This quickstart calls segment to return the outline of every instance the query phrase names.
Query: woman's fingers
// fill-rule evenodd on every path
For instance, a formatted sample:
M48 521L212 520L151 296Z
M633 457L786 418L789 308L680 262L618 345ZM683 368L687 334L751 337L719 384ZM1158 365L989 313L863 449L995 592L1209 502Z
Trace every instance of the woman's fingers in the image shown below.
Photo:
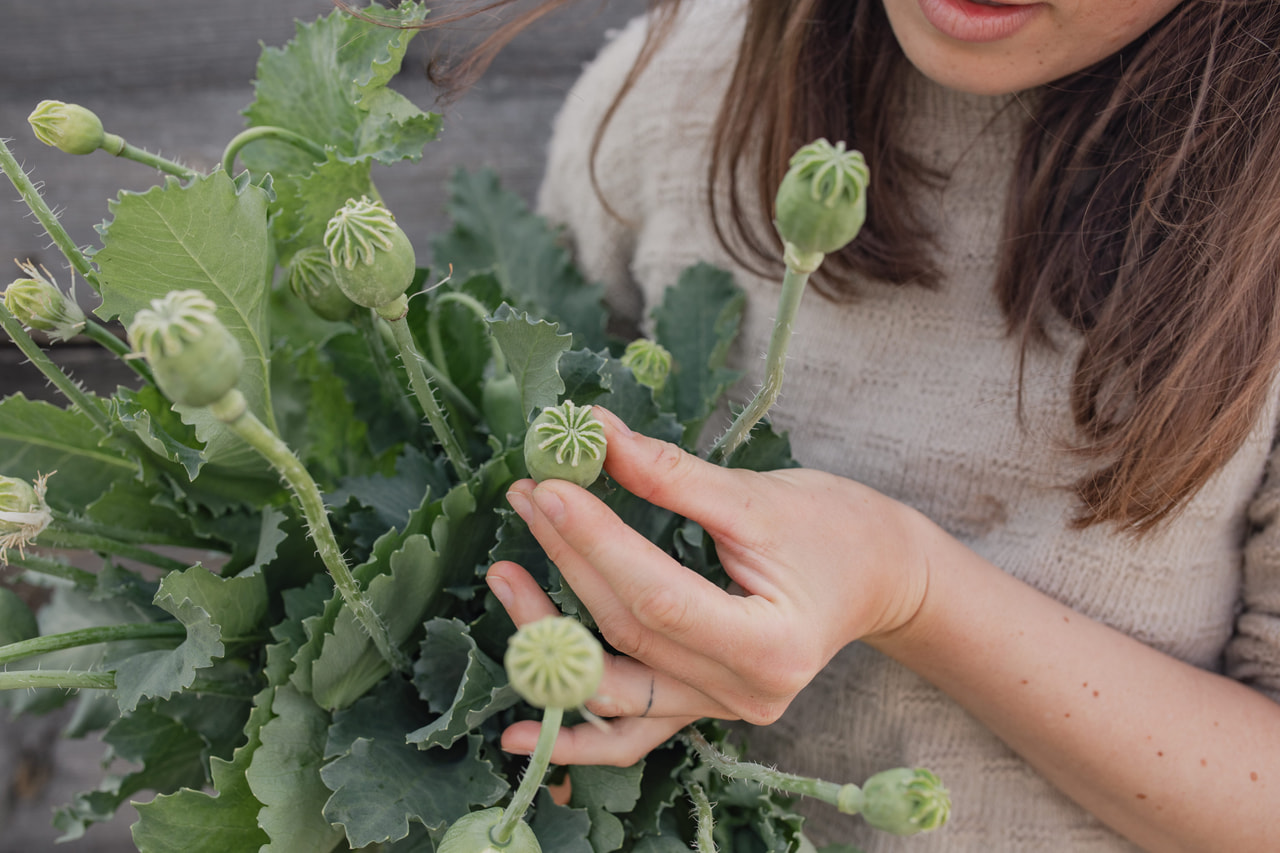
M683 716L730 718L728 710L690 686L653 670L633 659L606 654L604 675L598 693L588 704L588 709L602 717L660 717ZM515 563L503 561L493 565L486 576L487 582L518 627L548 616L560 615L558 609L529 573Z
M532 481L517 482L508 494L509 501L529 524L534 535L617 650L713 694L717 685L729 685L738 679L725 665L751 654L756 632L752 629L753 613L761 603L731 595L678 563L628 526L593 495L568 482L549 480L532 488Z
M606 729L590 723L585 723L561 729L551 756L551 763L559 765L604 765L624 767L631 766L697 718L624 718L608 721ZM531 720L514 724L504 731L501 742L503 750L517 754L531 754L536 744L541 724Z

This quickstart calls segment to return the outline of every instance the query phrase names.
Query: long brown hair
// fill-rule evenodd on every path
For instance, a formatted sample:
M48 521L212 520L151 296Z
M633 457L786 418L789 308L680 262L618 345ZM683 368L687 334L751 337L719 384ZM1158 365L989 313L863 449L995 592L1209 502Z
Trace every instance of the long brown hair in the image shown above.
M1018 156L996 286L1011 334L1026 347L1048 344L1045 321L1056 313L1084 336L1070 399L1078 436L1074 449L1097 464L1074 488L1080 500L1079 526L1110 522L1142 533L1178 511L1239 448L1265 409L1280 353L1280 0L1185 0L1146 34L1114 55L1038 91ZM937 179L898 146L893 110L883 108L905 62L878 0L751 0L740 54L717 124L707 187L724 186L724 206L709 192L717 233L742 263L757 269L776 263L777 251L746 211L768 208L791 151L818 136L843 139L868 157L872 197L909 198L912 188ZM818 287L829 299L854 299L850 271L892 283L934 286L940 277L928 260L931 236L909 205L872 205L860 239L828 262ZM631 89L674 17L681 0L650 0L657 22L618 100ZM490 52L455 70L455 80L478 73ZM496 49L513 32L502 29L486 47ZM753 187L758 205L745 204L742 187Z

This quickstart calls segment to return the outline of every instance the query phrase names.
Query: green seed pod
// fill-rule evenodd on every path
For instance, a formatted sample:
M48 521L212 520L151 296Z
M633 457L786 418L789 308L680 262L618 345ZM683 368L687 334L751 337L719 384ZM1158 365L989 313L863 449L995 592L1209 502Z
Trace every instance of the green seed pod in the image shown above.
M35 539L52 521L52 514L44 499L47 489L46 483L49 475L40 476L32 483L17 478L0 475L0 565L7 565L7 550L14 547L22 554L26 545L31 544Z
M105 135L102 122L93 112L84 107L55 100L42 100L29 116L28 121L37 139L45 144L71 154L82 155L89 154L103 146Z
M128 329L128 336L134 350L147 358L160 388L173 402L193 406L206 406L219 400L237 385L245 358L239 343L215 316L216 305L199 290L171 291L162 298L152 300L150 308L138 311Z
M865 820L873 827L897 835L910 835L939 828L946 823L950 812L949 794L935 774L924 768L895 768L872 775L862 787L865 800L862 811Z
M672 356L670 352L655 341L649 339L641 338L632 341L627 345L621 358L622 364L630 369L638 382L657 392L663 388L672 368Z
M514 375L508 372L500 376L492 376L486 379L482 387L482 412L492 435L503 441L523 435L528 425L527 415L524 410L519 383Z
M353 312L355 305L340 288L326 248L319 246L313 246L297 251L289 262L287 272L289 285L293 293L307 304L315 314L323 319L336 322L346 320Z
M525 434L524 457L529 474L534 480L559 479L573 482L585 488L591 485L600 475L605 457L606 441L602 425L592 415L590 406L576 406L570 399L557 406L547 407L534 420Z
M323 240L339 286L351 301L368 308L380 308L402 297L416 275L416 256L407 235L396 223L394 216L382 203L363 198L350 200L328 221Z
M28 328L46 332L53 341L65 341L74 338L84 330L86 320L85 315L76 302L64 295L50 279L40 273L30 264L19 264L29 277L15 280L3 293L5 308Z
M775 202L776 212L775 227L790 251L803 255L826 254L838 251L855 238L866 218L866 187L869 181L869 172L862 154L857 151L846 151L843 141L832 146L826 139L820 139L801 148L791 157L789 169L779 187Z
M496 807L470 813L460 818L450 826L437 849L437 853L541 853L541 847L532 829L522 820L516 823L512 836L506 844L500 845L491 836L492 831L497 828L503 818L503 808Z
M530 704L536 707L576 708L583 705L594 695L602 680L604 663L602 646L587 628L573 618L564 616L550 616L525 625L510 640L504 659L504 664L512 687Z

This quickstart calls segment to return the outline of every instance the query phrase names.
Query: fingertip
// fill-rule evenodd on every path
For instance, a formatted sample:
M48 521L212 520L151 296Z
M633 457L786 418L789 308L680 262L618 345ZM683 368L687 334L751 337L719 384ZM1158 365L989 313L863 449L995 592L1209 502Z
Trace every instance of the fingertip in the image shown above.
M598 420L606 427L606 430L615 434L620 437L625 438L632 436L634 433L626 424L623 420L606 408L597 405L593 407L593 412Z

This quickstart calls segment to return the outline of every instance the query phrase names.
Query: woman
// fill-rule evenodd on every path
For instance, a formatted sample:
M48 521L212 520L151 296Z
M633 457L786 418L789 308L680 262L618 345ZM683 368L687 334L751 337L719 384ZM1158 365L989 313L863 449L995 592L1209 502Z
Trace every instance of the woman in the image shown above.
M812 809L814 839L878 849L972 851L1280 850L1280 473L1266 475L1278 419L1276 369L1280 361L1280 3L1269 0L1059 0L1027 4L966 0L692 0L664 4L613 40L569 95L557 125L540 207L569 234L587 274L610 284L616 308L639 319L684 266L704 259L730 268L750 297L738 363L756 382L779 275L768 201L792 149L820 136L863 150L872 172L868 226L851 248L829 261L797 324L782 401L772 416L809 469L757 474L718 468L636 434L607 414L609 474L626 489L701 522L740 589L723 593L655 551L585 491L562 482L518 483L509 497L618 650L594 710L617 718L609 735L581 727L561 736L556 763L629 763L700 715L749 721L751 755L794 772L853 782L893 764L929 766L953 791L953 820L942 832L906 841L868 834L857 819ZM555 609L520 567L502 562L489 571L489 585L519 624ZM531 750L536 731L516 725L503 741L514 752Z

